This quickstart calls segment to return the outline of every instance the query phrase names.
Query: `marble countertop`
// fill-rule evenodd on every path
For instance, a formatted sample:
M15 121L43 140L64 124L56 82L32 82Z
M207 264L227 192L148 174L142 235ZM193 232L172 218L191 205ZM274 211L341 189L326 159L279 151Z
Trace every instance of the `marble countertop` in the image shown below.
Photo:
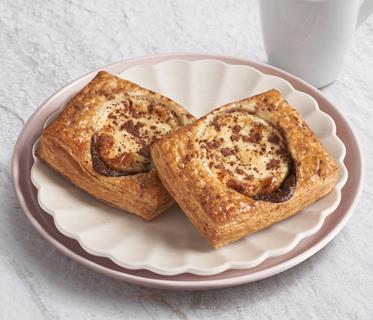
M337 105L353 125L360 139L366 162L366 174L362 197L351 220L339 235L325 248L303 263L283 273L259 282L220 290L192 292L177 292L137 287L105 277L78 264L63 255L37 233L25 217L16 199L12 186L10 167L13 148L23 124L44 100L65 84L95 68L123 59L148 54L186 51L224 54L266 62L258 15L257 1L214 0L194 1L181 0L93 1L65 0L41 1L1 0L0 5L0 151L0 319L254 319L373 319L373 313L373 124L373 15L356 32L352 48L338 81L321 91Z

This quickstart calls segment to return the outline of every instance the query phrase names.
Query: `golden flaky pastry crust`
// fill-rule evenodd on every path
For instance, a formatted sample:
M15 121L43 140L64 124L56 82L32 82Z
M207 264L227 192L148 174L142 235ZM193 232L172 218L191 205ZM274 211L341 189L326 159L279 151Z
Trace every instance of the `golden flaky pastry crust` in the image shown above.
M337 180L338 170L336 163L309 128L303 119L283 98L277 90L271 90L262 94L220 107L193 123L176 131L152 145L152 157L163 183L201 234L205 236L211 245L216 248L239 239L248 234L268 227L298 212L332 191ZM239 161L248 161L242 166Z
M68 103L60 115L44 130L36 151L37 157L82 189L99 199L113 206L138 215L147 220L154 218L172 204L173 200L161 183L150 158L150 144L155 140L177 128L189 123L194 120L193 116L172 100L127 81L102 71Z

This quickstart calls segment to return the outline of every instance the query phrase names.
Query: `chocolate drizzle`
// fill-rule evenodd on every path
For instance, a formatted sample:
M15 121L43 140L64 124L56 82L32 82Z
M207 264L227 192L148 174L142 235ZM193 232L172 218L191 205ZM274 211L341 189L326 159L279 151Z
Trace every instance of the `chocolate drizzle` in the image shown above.
M99 149L98 142L98 136L99 135L95 134L92 136L91 143L91 147L90 147L92 162L93 169L99 174L105 176L112 177L116 177L133 175L148 171L151 169L150 168L146 170L140 171L119 171L108 167L101 158L98 149Z

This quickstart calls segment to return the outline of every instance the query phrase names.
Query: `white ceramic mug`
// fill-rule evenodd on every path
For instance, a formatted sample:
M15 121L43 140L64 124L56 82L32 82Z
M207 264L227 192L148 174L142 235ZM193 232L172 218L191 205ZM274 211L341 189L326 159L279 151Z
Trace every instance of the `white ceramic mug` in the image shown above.
M269 63L287 71L305 80L318 88L325 86L336 80L344 60L355 29L373 10L373 0L360 1L356 0L260 0L260 10L264 44Z

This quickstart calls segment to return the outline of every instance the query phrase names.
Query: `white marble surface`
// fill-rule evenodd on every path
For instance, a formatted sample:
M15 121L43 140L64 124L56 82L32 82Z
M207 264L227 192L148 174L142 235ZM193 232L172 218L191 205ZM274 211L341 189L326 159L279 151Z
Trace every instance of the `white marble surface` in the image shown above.
M68 82L93 69L125 58L153 53L183 51L227 54L265 62L257 11L257 1L213 0L104 1L72 0L41 1L1 0L0 7L0 190L0 319L253 319L373 319L373 142L373 16L357 30L352 49L338 81L323 90L324 94L334 101L352 122L361 140L366 161L366 180L362 198L353 217L339 236L320 252L300 265L288 271L257 283L213 291L189 292L174 292L143 288L116 281L96 273L70 260L58 252L35 231L23 214L13 192L10 171L12 149L24 122L44 99Z

